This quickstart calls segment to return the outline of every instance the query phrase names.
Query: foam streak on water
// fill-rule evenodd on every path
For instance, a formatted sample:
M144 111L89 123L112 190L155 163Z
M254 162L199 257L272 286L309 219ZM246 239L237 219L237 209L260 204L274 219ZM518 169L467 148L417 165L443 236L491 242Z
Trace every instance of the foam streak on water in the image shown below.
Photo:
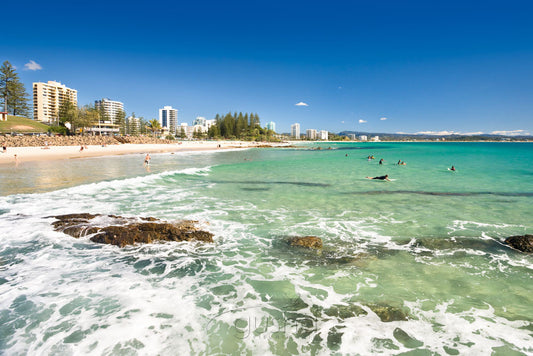
M532 161L532 146L485 144L375 144L370 145L336 144L332 150L253 150L191 155L155 155L150 173L143 170L133 156L84 161L85 171L118 169L122 172L77 184L66 184L50 189L51 176L42 181L42 174L50 174L49 168L36 165L26 179L32 180L33 192L25 187L19 193L0 196L0 354L269 354L396 354L413 351L423 354L533 354L533 256L514 251L501 242L508 236L533 232L531 167L517 169L510 157ZM88 237L77 239L53 230L51 216L70 213L100 213L135 217L151 216L167 220L192 219L215 235L215 243L165 243L119 247L93 244ZM287 236L312 235L321 237L325 246L321 252L288 247ZM392 163L402 158L408 166L380 166L365 159L370 153ZM373 182L363 177L385 173L395 177L395 182ZM454 173L433 166L436 158L459 169ZM13 181L15 172L0 171L7 181ZM489 163L496 174L486 175Z

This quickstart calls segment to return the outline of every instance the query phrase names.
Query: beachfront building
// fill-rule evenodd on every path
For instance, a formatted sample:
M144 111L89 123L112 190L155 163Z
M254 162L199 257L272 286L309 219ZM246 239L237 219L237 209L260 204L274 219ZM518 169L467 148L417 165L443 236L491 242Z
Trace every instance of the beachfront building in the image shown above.
M177 135L183 139L192 139L197 138L198 135L207 133L204 126L196 124L197 125L189 125L186 123L181 123L177 130L178 130ZM186 135L183 138L182 134Z
M319 134L320 141L321 140L328 140L329 136L329 134L327 130L321 130Z
M115 123L117 116L117 114L124 111L124 104L118 101L114 101L107 98L103 98L100 100L95 100L95 108L99 110L103 111L105 118L113 123Z
M266 126L267 130L272 130L270 131L276 132L276 130L275 126L276 126L274 122L270 121L271 122L268 122Z
M376 142L380 141L379 136L374 136L370 139L375 142Z
M307 139L312 140L316 140L317 136L317 130L313 129L307 129L306 131L306 135Z
M354 134L348 134L349 139L353 141L357 140L356 139L356 135Z
M65 101L69 101L77 106L77 90L69 88L59 82L53 81L48 81L47 83L41 82L33 82L33 105L34 119L49 124L59 123L59 110L61 106Z
M116 135L120 133L120 126L117 122L117 117L119 113L124 111L124 106L122 102L116 101L111 100L107 98L103 98L100 100L95 100L95 108L101 112L102 114L97 123L87 129L88 132L92 132L93 134L104 135Z
M210 128L216 123L216 120L214 119L209 120L204 117L197 116L193 122L193 127L196 127L197 131L199 128L200 132L207 133Z
M165 107L159 110L159 122L164 131L166 128L171 135L175 135L177 130L178 122L178 110L171 107L173 106L163 106Z
M291 136L295 138L296 139L300 139L300 124L298 123L294 123L296 124L291 125Z
M369 138L365 135L360 135L359 137L360 141L367 141L368 139Z

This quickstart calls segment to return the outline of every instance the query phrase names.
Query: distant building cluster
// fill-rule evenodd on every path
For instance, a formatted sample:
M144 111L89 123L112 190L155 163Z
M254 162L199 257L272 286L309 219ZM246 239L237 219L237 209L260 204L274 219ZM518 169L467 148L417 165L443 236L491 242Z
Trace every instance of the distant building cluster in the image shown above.
M70 88L56 81L48 81L47 83L39 82L33 83L33 107L34 119L50 125L59 124L60 108L68 101L78 107L77 90ZM106 98L94 101L94 108L100 112L99 120L92 127L86 128L86 131L96 135L115 135L121 133L121 127L127 127L127 132L136 134L141 132L142 119L132 115L125 117L124 103ZM161 129L159 133L163 136L171 135L176 137L191 138L206 136L211 126L215 124L216 120L210 120L200 116L196 117L191 125L184 122L178 123L178 110L170 106L163 106L159 111L158 119ZM276 131L276 125L271 120L266 126L268 130ZM297 133L299 137L299 124Z
M315 129L307 129L305 134L305 138L309 140L328 140L329 136L329 134L327 130L322 130L318 131ZM300 128L300 123L296 123L291 125L291 137L292 137L296 139L301 139Z

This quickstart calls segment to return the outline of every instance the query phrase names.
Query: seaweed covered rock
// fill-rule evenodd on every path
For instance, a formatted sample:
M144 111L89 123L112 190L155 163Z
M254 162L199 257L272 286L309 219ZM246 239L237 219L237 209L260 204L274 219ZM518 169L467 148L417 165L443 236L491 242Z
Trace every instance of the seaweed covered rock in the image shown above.
M155 218L133 218L111 215L89 214L66 214L68 215L53 216L58 220L52 223L56 231L60 231L77 238L89 235L93 235L90 240L97 243L111 244L122 247L138 243L152 243L158 241L190 241L194 240L208 242L213 242L213 236L210 232L199 230L195 225L196 221L184 221L173 223L165 222Z
M514 248L523 252L533 253L533 235L529 234L525 234L527 235L512 236L507 238L504 242Z
M305 236L301 237L292 237L288 239L288 242L290 246L295 246L304 247L312 249L318 249L316 250L322 249L322 241L319 237L311 236Z

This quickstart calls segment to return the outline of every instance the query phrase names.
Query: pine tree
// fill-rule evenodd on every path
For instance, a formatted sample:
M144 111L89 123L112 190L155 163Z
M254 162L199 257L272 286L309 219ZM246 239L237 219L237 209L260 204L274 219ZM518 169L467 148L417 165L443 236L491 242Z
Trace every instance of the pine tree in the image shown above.
M59 109L59 121L56 126L66 127L65 123L70 123L71 131L75 131L75 128L78 123L78 119L79 117L80 111L76 105L68 100L64 100Z
M119 110L116 114L114 119L114 123L118 125L120 135L124 135L127 131L127 127L125 117L126 119L126 114L123 110Z
M11 65L9 61L5 61L0 69L0 94L6 111L14 115L29 116L28 95L22 82L20 82L18 75L15 71L14 67Z

